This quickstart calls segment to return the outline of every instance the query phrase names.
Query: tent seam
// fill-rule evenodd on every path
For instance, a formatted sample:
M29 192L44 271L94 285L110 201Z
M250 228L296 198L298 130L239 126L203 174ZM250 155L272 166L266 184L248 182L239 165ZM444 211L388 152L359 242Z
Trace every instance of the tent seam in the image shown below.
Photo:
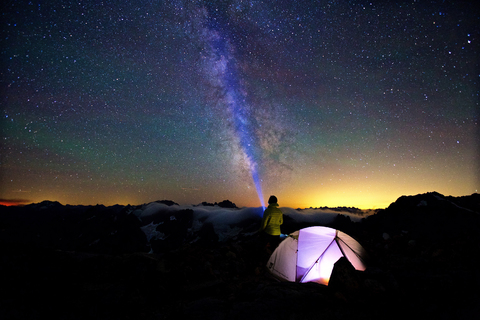
M337 239L342 242L345 246L349 248L354 255L364 264L365 264L365 262L363 258L353 249L344 241L340 238ZM348 259L346 255L340 245L339 246L339 247L343 255Z

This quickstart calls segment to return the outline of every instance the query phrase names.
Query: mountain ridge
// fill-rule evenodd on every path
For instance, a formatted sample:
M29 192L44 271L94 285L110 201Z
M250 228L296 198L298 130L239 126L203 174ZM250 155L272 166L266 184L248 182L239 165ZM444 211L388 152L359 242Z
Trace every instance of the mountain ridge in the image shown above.
M48 317L61 319L74 318L105 319L176 319L180 318L211 319L269 319L288 318L383 319L387 316L457 318L474 318L478 313L479 292L470 289L479 285L477 254L480 250L480 215L477 209L479 196L451 197L435 193L400 197L388 207L363 216L349 212L319 209L296 210L285 208L282 232L287 233L306 227L320 225L341 230L356 239L368 253L368 265L364 272L355 271L340 259L334 267L331 283L328 287L317 284L280 283L268 276L265 265L268 254L262 249L258 229L263 208L185 207L154 202L139 206L65 206L55 202L44 202L27 207L0 207L0 281L5 284L0 294L0 315L3 319ZM60 308L50 308L52 300Z

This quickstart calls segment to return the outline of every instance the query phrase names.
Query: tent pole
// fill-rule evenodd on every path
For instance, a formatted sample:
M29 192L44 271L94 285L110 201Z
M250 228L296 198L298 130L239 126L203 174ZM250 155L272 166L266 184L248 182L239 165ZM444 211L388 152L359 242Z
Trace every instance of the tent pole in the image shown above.
M334 240L335 241L337 242L337 245L341 252L344 257L348 259L343 249L338 243L339 239L343 243L353 251L347 244L338 237L338 230L336 230L336 234Z
M304 274L301 279L300 282L304 281L303 280L313 267L314 265L318 263L323 256L326 251L328 250L335 240L336 236L327 247L318 258L308 269ZM297 261L298 259L298 253L297 255Z

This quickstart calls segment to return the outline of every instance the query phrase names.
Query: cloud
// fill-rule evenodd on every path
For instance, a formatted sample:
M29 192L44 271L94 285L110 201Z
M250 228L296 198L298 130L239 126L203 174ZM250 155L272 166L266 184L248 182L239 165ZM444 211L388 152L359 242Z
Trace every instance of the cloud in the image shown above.
M177 212L189 209L193 211L191 230L194 233L198 232L207 224L211 225L215 233L218 237L220 241L233 238L238 235L252 233L257 231L263 212L262 207L246 207L238 209L224 208L217 206L208 206L176 205L170 206L160 203L155 202L145 205L134 213L144 222L143 230L149 239L154 237L158 239L164 236L159 234L156 230L156 226L164 222L152 223L155 217L161 217L173 220L177 219L175 216ZM280 207L283 213L299 223L308 223L314 225L325 225L334 221L335 217L341 214L349 217L354 221L358 221L369 214L368 212L356 213L352 213L347 208L327 209L329 208L299 210L287 207Z
M350 217L352 221L358 221L373 213L364 212L363 214L356 214L351 212L346 209L344 210L322 209L309 209L299 210L291 208L283 207L281 209L285 215L287 215L293 219L298 222L304 222L314 224L327 224L333 222L338 215L342 215Z

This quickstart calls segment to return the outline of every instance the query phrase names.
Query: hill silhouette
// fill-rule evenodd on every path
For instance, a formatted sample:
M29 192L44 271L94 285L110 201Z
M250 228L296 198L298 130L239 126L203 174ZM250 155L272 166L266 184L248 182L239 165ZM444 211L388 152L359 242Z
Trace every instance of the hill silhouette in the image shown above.
M71 206L49 201L18 207L0 206L1 281L4 285L0 295L0 314L3 319L43 317L66 319L74 318L197 319L273 319L295 317L301 318L372 319L415 315L419 317L468 318L478 315L478 291L470 289L478 285L477 262L480 240L480 194L450 198L435 192L411 196L402 196L387 208L364 214L350 208L341 209L294 210L285 208L285 221L281 231L287 233L313 225L323 225L338 229L356 238L369 253L368 268L363 272L354 271L343 259L338 261L328 287L313 283L303 284L278 282L270 277L263 266L268 257L259 246L258 231L262 208L235 208L230 201L223 201L228 207L209 204L187 207L181 206L170 200L158 201L138 206Z

